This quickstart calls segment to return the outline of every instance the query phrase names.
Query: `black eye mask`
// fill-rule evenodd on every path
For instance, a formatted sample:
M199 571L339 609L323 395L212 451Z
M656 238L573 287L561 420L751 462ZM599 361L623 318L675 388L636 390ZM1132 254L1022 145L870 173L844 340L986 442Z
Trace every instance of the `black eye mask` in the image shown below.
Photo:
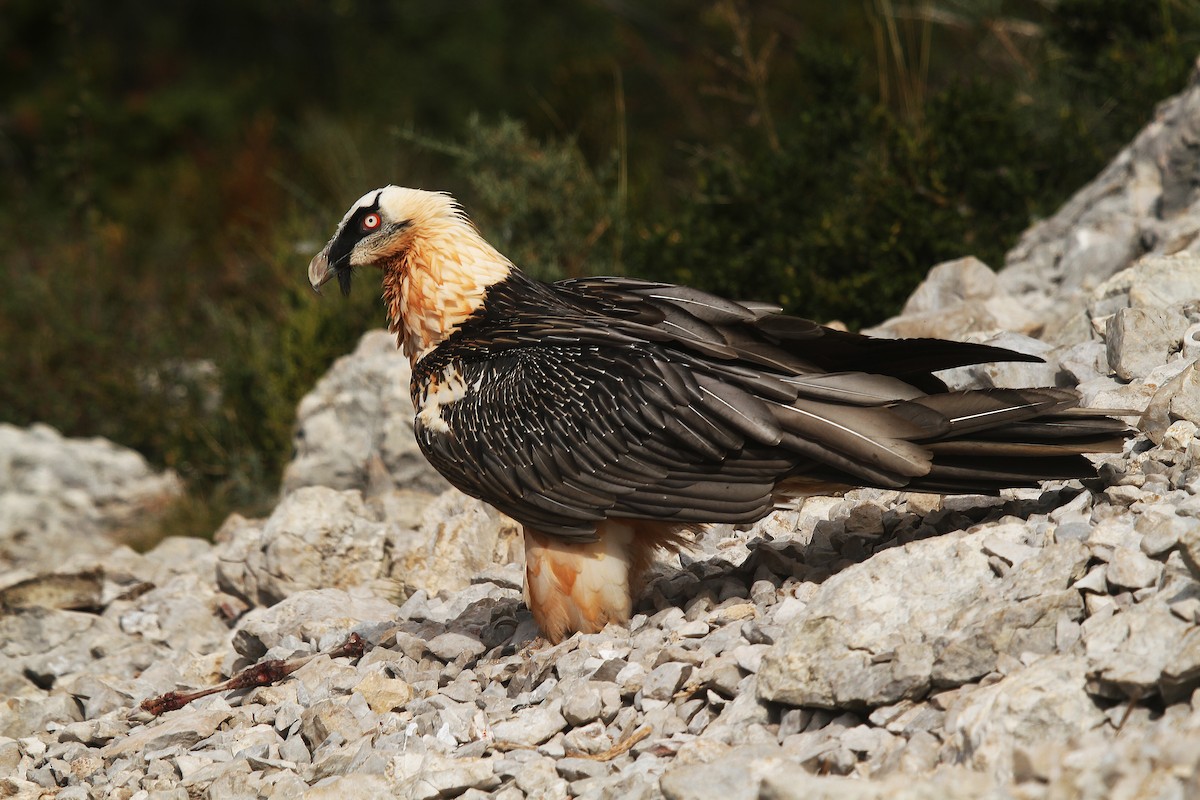
M379 225L364 230L363 220L372 215L379 216L379 204L380 192L371 205L357 209L340 229L329 249L329 267L334 270L341 290L344 295L349 295L351 280L351 267L349 263L350 255L355 245L364 238L378 230Z

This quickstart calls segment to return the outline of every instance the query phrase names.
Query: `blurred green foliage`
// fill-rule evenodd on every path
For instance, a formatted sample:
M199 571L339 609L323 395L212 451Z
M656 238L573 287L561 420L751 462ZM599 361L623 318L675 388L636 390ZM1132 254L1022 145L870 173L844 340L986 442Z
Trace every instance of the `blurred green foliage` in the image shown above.
M611 248L619 248L621 237L606 235L622 221L623 214L613 175L616 166L611 158L592 167L572 139L537 141L520 122L505 117L489 124L474 114L467 120L461 140L437 139L409 129L397 132L401 142L450 158L454 172L465 179L469 211L474 222L488 233L490 242L524 270L547 281L611 271L620 263L620 250L597 251L597 243L604 238Z
M1149 118L1155 103L1183 87L1200 41L1197 0L930 0L924 3L695 0L566 0L549 11L537 0L219 2L192 0L150 6L130 0L9 0L0 6L0 268L0 421L50 423L70 435L104 435L180 471L196 493L170 521L179 530L210 532L225 511L268 503L288 456L295 404L335 357L350 350L361 331L384 323L375 291L317 302L305 283L305 267L350 202L372 187L393 183L452 190L490 239L531 273L547 278L614 272L689 283L735 297L775 301L798 313L862 326L890 314L933 263L972 252L997 267L1020 231L1092 177Z

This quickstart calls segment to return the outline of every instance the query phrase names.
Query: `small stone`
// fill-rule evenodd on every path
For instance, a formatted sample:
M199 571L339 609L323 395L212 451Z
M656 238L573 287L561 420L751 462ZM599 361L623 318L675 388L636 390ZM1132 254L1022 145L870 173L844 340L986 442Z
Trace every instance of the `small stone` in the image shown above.
M1179 343L1187 326L1187 319L1177 309L1158 307L1124 308L1117 311L1108 323L1106 340L1109 366L1122 380L1131 381L1145 377L1151 370L1165 362L1169 351Z
M1200 684L1200 628L1192 627L1183 637L1172 656L1165 665L1160 682L1164 700L1169 703L1180 702L1189 699L1194 691Z
M1087 593L1084 597L1086 611L1089 617L1095 617L1106 612L1111 612L1117 610L1117 603L1112 597L1106 594L1095 594Z
M1108 486L1104 493L1107 498L1115 504L1125 506L1130 506L1147 498L1150 495L1140 487L1129 485Z
M1178 420L1170 425L1163 434L1161 446L1168 449L1178 451L1186 451L1196 437L1198 428L1196 423L1189 420Z
M759 579L754 582L751 586L750 593L751 598L757 606L762 606L769 605L775 602L778 590L776 584L769 580Z
M1184 359L1193 361L1200 360L1200 323L1195 323L1185 331L1182 342L1182 353Z
M878 534L883 532L883 507L873 502L855 503L844 522L846 533L861 533Z
M106 744L116 738L125 735L129 730L129 724L112 718L116 715L107 715L99 719L88 719L78 722L67 723L59 732L59 741L64 742L77 742L98 747Z
M670 662L657 667L646 677L641 690L645 698L664 701L669 701L692 673L693 666L676 662Z
M1122 547L1132 548L1138 546L1137 535L1131 520L1127 514L1123 517L1109 518L1098 521L1091 529L1087 541L1089 545L1109 548ZM1126 486L1108 487L1105 494L1110 494L1117 490L1132 490L1134 495L1128 499L1122 498L1120 502L1128 505L1141 497L1141 490L1136 487Z
M589 759L568 757L559 759L554 763L559 775L565 779L572 782L583 779L601 777L607 775L609 771L607 764Z
M172 747L189 747L211 736L217 728L232 716L232 712L227 710L194 711L191 707L171 712L122 738L115 740L100 751L106 759L137 753L157 751Z
M288 738L278 748L280 758L287 760L296 764L307 764L311 762L311 754L300 735L296 735Z
M657 628L669 630L676 630L678 626L682 624L684 620L684 611L677 606L669 606L656 613L648 620L648 624Z
M917 704L910 700L903 700L898 703L877 708L869 716L869 720L873 725L895 732L904 731L904 725L898 723L909 716L914 709L918 708ZM782 739L784 730L783 720L780 722L780 733ZM788 731L790 733L800 732L803 728ZM786 721L787 714L783 717Z
M675 635L684 638L697 638L706 636L710 630L710 625L702 620L692 620L680 624L672 630Z
M701 648L687 648L676 645L671 645L662 649L654 659L652 666L657 667L670 662L677 662L689 664L693 666L699 666L706 660L711 657L711 653Z
M443 661L454 661L460 659L469 659L482 654L487 649L480 639L456 632L451 631L437 636L430 640L427 645L430 652L436 657Z
M1182 372L1182 380L1175 395L1170 400L1170 414L1173 419L1186 420L1200 426L1200 371L1193 362L1192 366Z
M749 673L757 673L765 654L771 647L767 644L751 644L736 647L732 650L732 654L739 667Z
M1070 652L1081 639L1082 635L1082 628L1080 623L1066 614L1061 614L1056 622L1055 635L1055 645L1058 652L1065 653Z
M619 658L609 658L594 671L589 678L596 682L612 683L618 681L618 677L629 663Z
M28 756L36 760L40 760L47 752L47 745L39 738L32 736L19 739L19 745L23 754Z
M1135 550L1125 547L1116 547L1106 569L1106 580L1113 585L1128 589L1138 589L1155 585L1163 572L1163 564L1149 558L1139 550Z
M1144 513L1138 517L1135 528L1142 536L1141 549L1148 557L1159 557L1173 549L1180 541L1184 534L1190 527L1200 529L1200 520L1179 516L1167 508L1164 512Z
M842 746L861 754L868 754L879 748L888 734L881 729L865 725L858 725L841 734L838 738Z
M782 598L779 603L772 608L774 623L785 626L803 613L807 607L807 601L801 599L791 595L787 595Z
M56 788L57 782L50 768L48 766L28 770L26 777L35 784L45 789L49 789ZM42 797L42 793L38 793L31 796L31 798L38 798Z
M1095 624L1091 618L1083 625L1089 680L1096 688L1121 696L1154 689L1162 681L1165 666L1181 648L1181 642L1198 629L1171 613L1165 603L1158 601L1128 606L1118 612L1097 619ZM1182 667L1174 674L1182 680L1187 669Z
M742 625L742 636L750 645L772 645L776 637L782 632L779 626L764 624L757 620L749 620Z
M1194 577L1200 579L1200 523L1188 527L1180 536L1180 553L1185 563ZM1197 521L1193 517L1193 522Z
M1089 341L1060 349L1057 353L1059 363L1063 370L1069 373L1074 380L1074 385L1103 376L1108 374L1107 352L1104 344L1097 341Z
M480 693L480 686L472 670L466 670L453 679L450 683L441 689L442 694L460 703L473 703Z
M15 774L16 769L21 760L21 756L20 747L17 741L6 737L0 737L0 774L9 775Z
M605 725L600 721L595 721L569 731L564 738L565 747L570 750L587 753L598 753L609 749L613 744L612 738L608 735Z
M707 616L707 621L715 626L719 626L738 621L757 618L759 612L754 603L740 602L724 606L713 611Z
M732 653L725 653L707 661L697 672L694 681L726 698L735 696L743 676Z
M1177 421L1182 419L1200 425L1200 373L1193 362L1160 384L1150 399L1138 423L1138 428L1146 433L1153 442L1161 443L1168 429Z
M448 757L432 752L408 752L392 757L387 771L390 782L398 783L404 791L388 793L418 800L432 800L439 797L455 797L472 788L483 790L495 788L501 783L495 774L492 760L474 757ZM348 792L342 797L359 796L358 791Z
M384 713L401 708L413 698L413 691L411 686L403 680L385 677L380 671L374 670L369 673L356 685L352 691L363 696L371 710L377 713Z
M754 800L759 797L759 788L765 775L788 767L784 754L778 747L735 747L709 763L689 763L671 767L661 778L660 789L667 800ZM796 779L813 777L798 768L794 768ZM765 796L780 797L779 793Z
M339 735L343 741L354 741L364 733L364 724L348 707L346 703L340 699L326 699L319 701L305 710L301 716L302 731L306 740L315 748L332 735Z
M938 494L914 492L904 494L907 511L919 517L924 517L942 508L943 496Z
M1186 622L1200 622L1200 598L1194 597L1189 597L1169 604L1169 608L1173 614Z
M1055 539L1060 542L1069 541L1083 541L1087 540L1091 532L1091 526L1085 522L1073 521L1059 524L1055 529Z
M559 798L568 796L568 783L559 776L553 760L543 757L524 765L516 776L516 786L528 796L540 798Z
M552 737L546 742L537 747L537 752L543 755L556 760L564 758L566 753L565 740L565 736L560 733Z
M1076 581L1073 585L1076 590L1102 594L1106 594L1108 590L1106 578L1107 564L1100 564L1091 569L1086 576Z
M203 755L186 753L176 756L173 760L174 764L179 773L180 778L185 781L192 781L205 769L214 763L214 759Z
M574 727L586 724L600 717L603 710L602 684L589 681L580 683L575 691L566 692L563 702L562 713L568 724Z
M541 744L566 727L567 723L561 711L561 701L555 700L544 706L535 706L523 709L512 719L497 723L492 726L492 731L496 741L522 745L533 746Z
M614 682L621 687L623 694L633 695L643 687L646 676L646 668L636 661L629 663L622 667L615 677Z

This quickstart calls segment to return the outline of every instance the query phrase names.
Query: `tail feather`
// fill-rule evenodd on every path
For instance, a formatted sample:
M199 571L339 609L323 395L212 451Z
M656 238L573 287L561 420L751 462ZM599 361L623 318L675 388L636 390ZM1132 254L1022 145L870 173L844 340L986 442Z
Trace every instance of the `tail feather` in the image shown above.
M950 426L949 436L958 436L977 431L991 429L1034 418L1073 406L1078 402L1078 395L1065 390L1053 389L1020 390L1004 389L982 389L927 395L910 402L938 412L945 416Z
M1083 453L1114 452L1104 448L1113 444L1108 441L1099 441L1091 443L1077 442L1042 442L971 440L951 440L925 445L934 456L936 466L938 456L972 456L976 458L999 458L1003 457L1042 458L1069 455L1079 455Z
M1095 473L1091 463L1081 456L1021 457L990 456L984 461L977 457L944 459L936 462L928 475L909 483L908 488L921 491L933 491L947 493L994 493L1004 488L1036 487L1041 481L1091 477Z
M875 443L874 450L829 433L850 409L823 413L829 424L802 428L789 420L784 425L802 435L806 447L800 448L791 436L782 442L808 457L820 457L830 469L804 467L787 477L852 485L864 483L883 488L899 488L946 493L994 493L1006 487L1035 487L1040 481L1092 477L1096 471L1084 453L1120 452L1129 430L1123 422L1096 411L1076 408L1078 394L1066 389L1044 388L1040 389L983 389L932 394L882 407L852 407L853 429ZM776 494L786 494L792 483L785 479L777 484ZM823 404L796 403L808 409Z
M1008 439L1026 439L1036 441L1062 441L1077 442L1081 444L1109 442L1117 447L1116 451L1106 449L1100 450L1082 449L1077 452L1115 452L1119 450L1128 429L1124 422L1104 417L1062 417L1055 415L1024 423L1016 423L1004 426L996 431L979 431L976 438L989 439L998 436Z

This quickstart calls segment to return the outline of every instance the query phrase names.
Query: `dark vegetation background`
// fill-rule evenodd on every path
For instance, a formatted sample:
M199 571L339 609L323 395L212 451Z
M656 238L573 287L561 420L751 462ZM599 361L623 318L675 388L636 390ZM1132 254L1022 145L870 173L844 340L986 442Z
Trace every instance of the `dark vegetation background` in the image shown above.
M0 421L49 423L69 435L104 435L180 472L193 490L164 531L209 533L230 508L256 510L272 498L289 451L295 404L335 357L350 350L362 331L385 322L377 296L363 281L349 302L329 296L319 306L306 283L305 267L353 199L386 182L451 190L500 249L541 278L611 272L686 282L732 296L776 301L801 314L860 326L892 314L930 265L970 253L997 267L1019 232L1086 182L1151 118L1154 104L1181 89L1200 48L1198 0L603 0L371 0L188 0L151 4L129 0L0 0Z

